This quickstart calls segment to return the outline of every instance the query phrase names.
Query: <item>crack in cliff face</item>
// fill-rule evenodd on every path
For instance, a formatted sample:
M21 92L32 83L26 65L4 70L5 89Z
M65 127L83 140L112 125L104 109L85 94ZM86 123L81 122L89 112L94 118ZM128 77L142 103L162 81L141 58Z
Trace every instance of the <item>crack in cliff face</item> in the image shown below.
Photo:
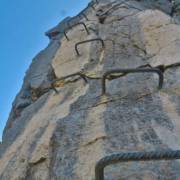
M41 90L36 89L35 92L32 92L32 99L35 100L36 100L45 93L49 92L48 91L58 87L63 87L65 84L74 83L81 79L79 78L71 79L71 76L72 77L76 77L77 75L82 76L85 83L88 83L87 79L98 80L102 80L102 77L100 72L84 72L82 71L80 72L60 78L61 79L55 79L57 80L53 82L51 86L53 87ZM180 67L180 63L175 63L168 65L164 65L152 66L149 64L142 65L135 68L141 68L145 67L150 68L156 68L160 69L163 73L167 70L173 68ZM127 73L118 73L121 75L110 75L106 78L109 80L113 80L117 78L123 77L129 74ZM21 104L17 107L15 108L17 109L16 111L19 109L23 109L30 105L29 103ZM55 90L56 93L59 93L57 92L59 91ZM70 80L65 80L69 78L70 78Z

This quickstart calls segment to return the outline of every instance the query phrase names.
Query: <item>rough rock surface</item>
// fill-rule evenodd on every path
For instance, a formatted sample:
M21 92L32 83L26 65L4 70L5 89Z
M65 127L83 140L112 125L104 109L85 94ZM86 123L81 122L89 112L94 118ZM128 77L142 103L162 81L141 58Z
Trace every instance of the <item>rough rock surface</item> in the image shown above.
M125 1L99 0L97 4L92 2L80 14L72 18L67 18L54 28L45 33L51 39L48 47L36 56L26 74L23 86L16 98L5 129L3 135L3 140L0 146L0 180L93 180L95 163L101 158L108 154L119 152L144 151L168 149L180 150L180 102L180 30L178 1L162 0L129 0ZM180 163L176 161L161 162L131 163L124 163L108 167L105 172L107 180L119 179L124 180L180 180ZM157 76L149 73L131 74L107 82L107 91L106 95L101 95L101 79L104 72L117 68L134 68L148 65L154 67L163 67L165 80L162 90L158 91L156 87L158 82ZM82 44L77 47L81 56L77 56L74 45L78 42L101 37L104 41L104 49L98 41ZM80 22L84 22L88 28L88 35L82 25L73 26ZM69 42L62 32L66 30ZM68 76L74 73L78 75ZM58 92L54 92L54 86ZM85 76L87 82L83 81Z

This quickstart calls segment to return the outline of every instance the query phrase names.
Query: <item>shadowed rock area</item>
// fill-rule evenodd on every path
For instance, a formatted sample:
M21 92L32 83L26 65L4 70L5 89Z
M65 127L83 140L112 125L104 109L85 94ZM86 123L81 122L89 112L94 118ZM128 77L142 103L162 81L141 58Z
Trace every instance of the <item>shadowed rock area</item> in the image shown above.
M88 6L75 17L68 17L55 27L45 33L50 40L49 45L34 58L26 74L22 88L13 102L12 109L3 134L3 140L0 146L0 180L95 180L95 166L98 160L111 153L125 152L163 150L180 150L180 49L180 2L168 0L99 0L90 2ZM180 161L152 161L150 162L143 162L123 163L109 166L105 170L105 176L107 180L180 180ZM155 73L137 73L121 74L117 73L107 77L106 86L106 93L102 95L102 78L104 73L112 69L139 68L150 68L155 67L164 73L163 89L157 89L159 79ZM99 39L81 44L76 43L92 39Z

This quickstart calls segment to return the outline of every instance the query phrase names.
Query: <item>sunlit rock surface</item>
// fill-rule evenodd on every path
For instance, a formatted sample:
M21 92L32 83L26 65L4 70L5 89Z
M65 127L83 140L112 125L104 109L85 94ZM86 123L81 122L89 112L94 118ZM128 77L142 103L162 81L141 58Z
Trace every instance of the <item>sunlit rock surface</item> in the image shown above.
M91 180L95 178L94 171L95 165L98 160L108 154L119 152L162 150L170 149L175 150L180 149L180 50L180 32L178 2L176 2L176 9L173 1L168 0L150 1L141 0L123 1L102 0L97 3L90 3L87 8L78 15L72 18L67 18L55 27L45 33L50 39L49 45L34 58L30 67L26 73L23 86L21 90L15 99L3 136L3 141L0 145L0 179L6 180ZM105 175L107 180L137 180L141 179L150 180L180 180L180 163L176 161L163 161L161 162L129 163L122 163L106 168ZM158 79L157 74L144 73L130 74L107 82L106 94L102 96L102 75L108 70L119 68L136 68L140 66L151 67L160 67L164 72L164 84L161 90L157 91ZM97 38L101 38L104 42L104 48L99 40L78 45L79 57L75 50L75 43ZM73 26L80 22L84 22L88 29L89 35L82 25ZM63 35L65 31L69 40Z

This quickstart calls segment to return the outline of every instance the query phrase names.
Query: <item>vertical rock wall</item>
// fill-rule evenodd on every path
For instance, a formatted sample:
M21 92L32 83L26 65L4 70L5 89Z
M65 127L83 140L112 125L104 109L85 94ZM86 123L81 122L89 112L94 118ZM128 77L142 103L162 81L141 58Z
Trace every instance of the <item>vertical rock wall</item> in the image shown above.
M172 11L174 4L170 0L130 1L120 1L102 0L97 3L92 2L80 14L72 18L67 18L45 34L51 39L48 47L36 56L26 74L23 86L16 98L3 135L3 141L0 147L0 180L66 180L71 179L76 180L93 180L95 164L102 157L108 154L120 152L144 151L170 149L180 149L180 143L179 139L180 133L180 73L179 69L180 27L178 19L178 8ZM105 172L107 179L112 180L118 179L131 180L137 179L164 180L178 180L180 176L180 165L178 161L136 163L124 163L108 167ZM140 66L160 68L164 73L165 78L162 91L157 90L158 79L157 75L148 73L128 74L120 78L108 77L106 85L106 94L102 95L102 75L109 70L119 68L136 68ZM77 45L79 56L75 49L75 43L97 38L99 40ZM80 22L84 22L89 32L84 28L83 24L75 25ZM99 39L103 39L104 44Z

